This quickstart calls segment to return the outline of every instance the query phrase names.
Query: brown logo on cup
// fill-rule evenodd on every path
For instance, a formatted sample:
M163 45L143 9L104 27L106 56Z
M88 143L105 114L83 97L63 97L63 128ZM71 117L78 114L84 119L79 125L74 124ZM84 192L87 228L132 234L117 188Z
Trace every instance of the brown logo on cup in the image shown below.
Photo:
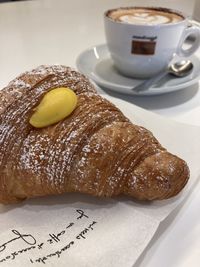
M156 41L157 37L138 36L133 36L132 45L131 53L133 54L142 55L154 55L155 53Z

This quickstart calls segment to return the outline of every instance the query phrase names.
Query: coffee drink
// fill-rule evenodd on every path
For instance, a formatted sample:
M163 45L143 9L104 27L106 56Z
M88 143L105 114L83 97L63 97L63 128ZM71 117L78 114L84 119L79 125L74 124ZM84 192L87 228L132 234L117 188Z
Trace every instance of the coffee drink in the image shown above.
M125 76L137 78L149 78L167 69L168 66L175 55L181 57L190 57L200 46L200 28L193 26L188 27L190 24L186 16L182 15L182 12L161 7L121 7L108 10L104 13L104 21L106 38L107 44L113 64L120 73ZM189 48L186 50L184 44L189 36L194 36L194 40Z
M114 21L127 23L131 24L146 25L153 25L164 24L175 23L184 20L184 18L181 14L177 13L174 12L169 9L165 8L152 8L144 7L146 8L134 7L128 7L126 8L121 8L115 9L108 11L106 15L110 18L114 20Z

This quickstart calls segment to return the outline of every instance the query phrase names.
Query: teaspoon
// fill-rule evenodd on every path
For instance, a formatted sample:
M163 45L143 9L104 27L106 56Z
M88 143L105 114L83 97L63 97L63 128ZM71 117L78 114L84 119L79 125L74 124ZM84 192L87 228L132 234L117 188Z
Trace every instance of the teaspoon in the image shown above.
M184 77L188 75L192 72L193 67L193 63L189 60L181 60L183 61L175 62L175 63L168 66L168 68L149 79L132 88L131 90L138 93L141 92L143 92L147 90L153 86L153 85L164 77L168 74L175 75L173 76L180 77Z

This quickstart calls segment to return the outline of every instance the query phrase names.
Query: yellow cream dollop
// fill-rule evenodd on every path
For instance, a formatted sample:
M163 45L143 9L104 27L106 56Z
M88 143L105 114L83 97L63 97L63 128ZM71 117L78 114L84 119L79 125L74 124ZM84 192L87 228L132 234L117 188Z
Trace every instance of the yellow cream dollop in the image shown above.
M40 128L48 126L57 123L71 114L75 108L77 104L77 97L73 90L69 89L71 88L60 87L60 88L53 89L44 95L44 96L40 103L35 109L35 111L31 117L29 121L29 123L33 126L37 128Z

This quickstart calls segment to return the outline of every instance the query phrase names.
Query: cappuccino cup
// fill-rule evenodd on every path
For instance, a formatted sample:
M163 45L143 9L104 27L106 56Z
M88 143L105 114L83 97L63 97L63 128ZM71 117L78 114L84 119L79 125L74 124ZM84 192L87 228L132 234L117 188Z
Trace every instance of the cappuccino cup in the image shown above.
M198 27L189 25L187 18L182 13L167 8L153 7L121 7L123 8L111 9L105 12L104 17L105 33L108 47L110 54L115 66L120 73L126 76L140 78L148 78L166 69L173 57L176 55L182 58L191 56L200 46L200 30ZM184 44L186 40L191 34L194 38L192 43L189 48L184 48Z

